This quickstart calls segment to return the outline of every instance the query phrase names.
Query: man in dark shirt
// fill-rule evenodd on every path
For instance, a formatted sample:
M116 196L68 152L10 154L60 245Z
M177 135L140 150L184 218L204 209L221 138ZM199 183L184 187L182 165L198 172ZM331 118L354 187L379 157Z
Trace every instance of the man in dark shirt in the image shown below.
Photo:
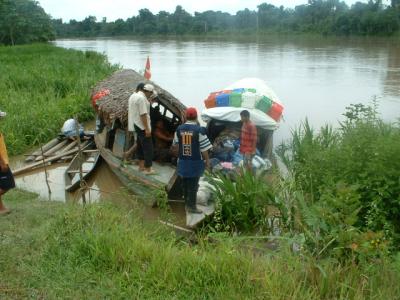
M209 167L209 159L208 150L212 148L211 144L205 133L205 129L198 125L197 120L197 112L195 108L191 107L186 110L187 122L178 127L174 139L174 145L179 145L178 171L178 175L182 177L184 197L187 212L192 213L203 213L196 206L196 202L199 180L203 174L206 166Z

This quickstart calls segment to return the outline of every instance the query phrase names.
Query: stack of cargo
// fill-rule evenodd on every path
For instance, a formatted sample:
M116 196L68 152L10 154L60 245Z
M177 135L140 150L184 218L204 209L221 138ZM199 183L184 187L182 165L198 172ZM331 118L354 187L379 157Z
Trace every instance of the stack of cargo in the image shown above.
M272 100L266 96L261 94L257 93L256 89L249 89L240 88L236 89L230 90L225 90L211 93L208 98L204 101L206 108L223 107L240 107L250 109L257 109L267 114L273 119L278 122L282 115L283 110L283 106L279 103Z

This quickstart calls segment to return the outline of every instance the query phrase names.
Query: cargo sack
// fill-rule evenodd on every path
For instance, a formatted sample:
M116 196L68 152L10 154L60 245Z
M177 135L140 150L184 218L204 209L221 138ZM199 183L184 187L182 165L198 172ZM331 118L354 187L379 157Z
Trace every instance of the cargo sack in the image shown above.
M273 102L268 97L264 96L257 102L256 107L257 109L265 113L267 113L271 109Z
M276 102L273 102L273 103L270 110L269 110L267 114L273 119L278 122L280 119L282 115L283 110L283 106Z
M234 107L241 107L242 101L242 94L240 93L233 92L233 93L229 95L229 106Z
M221 94L216 96L216 107L225 107L229 106L229 94Z
M207 109L216 107L216 102L215 95L214 97L210 97L204 101L205 106Z
M241 107L245 108L254 109L257 102L261 97L260 95L250 92L246 92L242 94L242 102Z

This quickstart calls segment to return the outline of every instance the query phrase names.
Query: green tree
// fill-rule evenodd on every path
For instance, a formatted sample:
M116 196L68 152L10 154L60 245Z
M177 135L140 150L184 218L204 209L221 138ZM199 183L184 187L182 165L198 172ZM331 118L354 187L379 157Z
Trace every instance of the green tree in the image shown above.
M192 16L181 7L183 6L178 5L175 10L175 11L171 16L171 23L172 31L176 34L183 34L187 33L191 30L192 26Z
M54 39L55 35L50 16L46 14L36 1L28 0L0 0L0 44L12 45L19 44L37 42L42 42Z
M152 12L150 10L146 9L143 9L139 10L139 15L135 20L134 24L135 28L135 32L142 35L155 33L157 29L156 18Z

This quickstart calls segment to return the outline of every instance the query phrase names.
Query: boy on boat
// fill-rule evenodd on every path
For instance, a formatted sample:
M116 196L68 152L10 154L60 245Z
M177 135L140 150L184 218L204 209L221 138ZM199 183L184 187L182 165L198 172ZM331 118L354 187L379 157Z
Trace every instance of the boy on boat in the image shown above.
M197 193L199 184L199 178L203 175L206 165L208 169L210 165L208 152L212 147L212 146L205 132L205 128L198 125L197 118L197 110L193 107L189 107L186 111L186 122L178 127L175 134L173 144L179 146L178 171L178 175L182 177L184 198L187 212L192 213L202 213L202 211L197 209L196 204Z
M252 172L252 161L256 153L257 137L257 129L254 123L250 119L250 114L248 110L244 110L240 113L242 124L240 142L240 152L243 156L243 164L246 169L250 172Z
M14 177L9 167L9 161L6 147L3 134L0 131L0 216L10 213L10 209L6 208L1 198L6 192L15 187ZM6 117L6 113L0 111L0 118Z

